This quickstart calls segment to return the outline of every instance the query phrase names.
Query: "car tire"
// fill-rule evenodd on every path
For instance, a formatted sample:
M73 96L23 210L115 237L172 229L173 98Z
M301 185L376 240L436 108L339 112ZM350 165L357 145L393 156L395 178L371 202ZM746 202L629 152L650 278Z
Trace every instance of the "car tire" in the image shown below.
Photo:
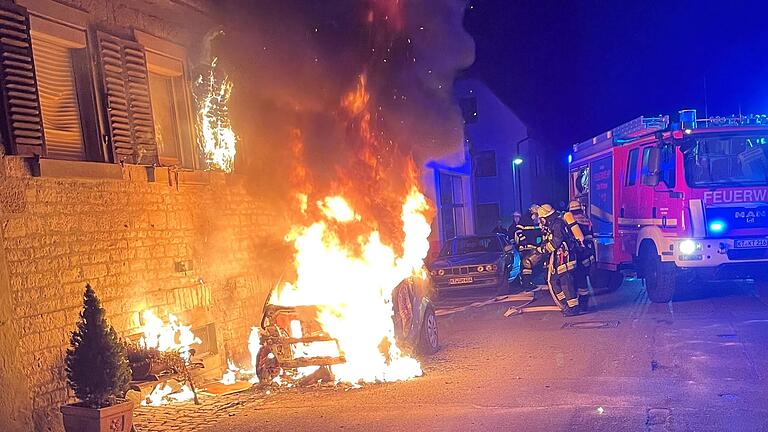
M641 270L645 283L646 291L650 300L655 303L666 303L671 301L674 295L676 284L675 263L666 263L662 262L656 250L655 246L651 243L643 243L641 247L639 259Z
M505 278L499 285L496 290L496 295L499 296L503 296L509 294L511 291L511 284L509 280Z
M427 306L421 328L417 350L420 354L427 355L436 353L439 349L439 335L436 316L434 310L431 306Z
M272 353L270 349L262 345L257 352L255 370L257 377L261 383L271 383L280 373L280 367L275 356L269 357Z

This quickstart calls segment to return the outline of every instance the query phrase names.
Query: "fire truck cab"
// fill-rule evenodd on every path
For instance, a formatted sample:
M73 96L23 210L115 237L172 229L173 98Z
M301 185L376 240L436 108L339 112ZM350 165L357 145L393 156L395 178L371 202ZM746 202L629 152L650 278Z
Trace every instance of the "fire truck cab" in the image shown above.
M697 119L695 110L679 111L679 122L670 124L669 116L641 117L574 146L570 167L570 197L583 203L592 222L597 244L597 275L604 279L607 275L614 280L622 269L633 268L644 278L648 295L652 302L667 302L672 299L677 282L693 277L718 278L751 278L761 283L768 280L768 117L759 115Z

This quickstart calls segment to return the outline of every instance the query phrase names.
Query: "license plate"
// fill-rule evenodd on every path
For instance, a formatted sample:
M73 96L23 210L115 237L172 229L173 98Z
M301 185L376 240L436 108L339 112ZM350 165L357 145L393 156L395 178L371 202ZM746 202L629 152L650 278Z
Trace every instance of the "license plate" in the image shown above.
M474 282L472 277L460 277L458 278L453 278L449 279L449 284L453 285L460 284L465 284Z
M759 248L768 247L768 239L745 239L743 240L735 240L735 248Z

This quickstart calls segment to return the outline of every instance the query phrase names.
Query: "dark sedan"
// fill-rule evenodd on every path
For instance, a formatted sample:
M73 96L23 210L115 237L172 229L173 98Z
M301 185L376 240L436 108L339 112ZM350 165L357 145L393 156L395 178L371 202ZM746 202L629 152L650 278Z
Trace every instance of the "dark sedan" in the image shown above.
M487 235L458 237L447 241L440 250L439 254L428 266L434 286L439 293L455 289L471 289L495 288L498 294L505 294L509 292L511 286L520 275L520 257L515 247L506 236L499 234Z

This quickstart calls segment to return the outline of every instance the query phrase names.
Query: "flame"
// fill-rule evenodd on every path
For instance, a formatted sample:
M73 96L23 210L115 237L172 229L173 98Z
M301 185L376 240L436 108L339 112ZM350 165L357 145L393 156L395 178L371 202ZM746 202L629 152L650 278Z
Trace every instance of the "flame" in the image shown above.
M200 138L200 147L207 164L207 169L218 169L227 172L232 172L236 151L237 137L231 126L228 104L232 89L232 83L227 76L220 78L217 72L217 58L214 58L207 74L201 74L196 82L195 93L199 108L197 115L198 119Z
M194 394L189 386L186 384L182 386L175 392L172 387L165 382L154 387L153 391L141 402L141 405L146 406L160 406L174 402L182 402L191 400L194 398Z
M222 378L219 382L226 385L231 385L237 383L237 374L240 370L231 360L227 360L228 366L227 370L224 374Z
M324 219L302 227L295 227L289 236L296 250L295 260L297 279L295 283L287 283L276 292L272 303L285 306L314 305L319 307L318 321L326 333L337 340L347 362L331 367L337 381L350 383L405 380L422 374L419 362L403 353L397 345L394 334L392 292L403 279L412 275L422 276L423 261L429 248L428 238L431 228L425 214L429 207L423 194L414 186L402 204L403 253L399 256L390 245L384 244L378 231L373 230L357 239L358 245L344 244L335 228L339 224L359 223L361 219L349 216L356 214L347 200L340 196L329 197L317 203ZM310 344L293 354L297 356L307 355L316 356L328 355L329 345ZM292 334L300 333L300 326L291 324ZM309 373L317 368L299 372Z
M180 324L177 317L172 314L168 313L168 322L166 323L155 315L151 310L145 310L142 315L144 323L142 330L143 334L138 343L141 348L148 349L156 349L159 351L167 351L176 350L187 363L191 356L191 345L203 343L191 330L191 326Z

